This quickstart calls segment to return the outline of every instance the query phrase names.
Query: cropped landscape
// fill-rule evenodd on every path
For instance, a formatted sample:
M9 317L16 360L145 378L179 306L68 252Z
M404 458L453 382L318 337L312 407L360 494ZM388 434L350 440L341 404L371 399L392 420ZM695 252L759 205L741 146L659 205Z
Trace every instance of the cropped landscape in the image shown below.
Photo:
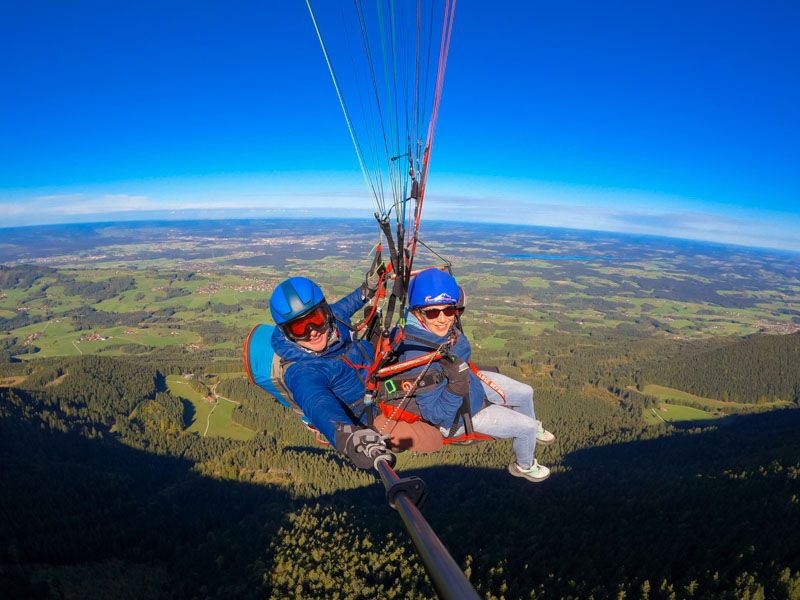
M381 483L317 442L295 417L246 380L241 361L241 346L251 326L271 322L266 303L275 285L288 276L304 275L318 281L331 300L360 286L378 236L371 221L277 219L64 225L0 229L0 490L0 583L16 597L51 598L377 598L431 598L435 594L395 513L386 504ZM554 475L536 487L507 476L510 442L499 441L399 457L397 470L424 478L430 492L424 513L483 598L800 598L800 254L653 237L554 228L426 222L415 266L450 262L468 298L463 321L477 361L533 385L537 415L558 440L536 454Z

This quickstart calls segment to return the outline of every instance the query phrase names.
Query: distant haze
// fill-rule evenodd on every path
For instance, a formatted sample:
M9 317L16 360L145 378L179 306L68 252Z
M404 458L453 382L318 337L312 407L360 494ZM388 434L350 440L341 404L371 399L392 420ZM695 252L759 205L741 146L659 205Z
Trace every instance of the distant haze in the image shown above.
M645 234L800 251L800 3L680 1L667 3L499 2L458 2L431 168L425 218L514 223ZM304 2L240 3L233 9L223 3L143 2L132 3L11 3L0 22L0 185L0 227L113 220L299 216L370 217L373 208Z

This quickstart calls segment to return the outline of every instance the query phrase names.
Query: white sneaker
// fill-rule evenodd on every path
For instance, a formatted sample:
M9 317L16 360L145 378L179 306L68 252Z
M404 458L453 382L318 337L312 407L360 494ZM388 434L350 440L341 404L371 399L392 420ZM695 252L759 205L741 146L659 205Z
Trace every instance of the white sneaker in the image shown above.
M512 476L524 478L532 482L542 482L550 476L550 469L545 466L539 465L537 460L534 460L532 466L527 469L523 469L515 462L509 464L508 469L509 472Z
M554 434L544 429L541 421L536 419L537 432L536 437L537 443L543 445L547 445L552 444L555 440Z

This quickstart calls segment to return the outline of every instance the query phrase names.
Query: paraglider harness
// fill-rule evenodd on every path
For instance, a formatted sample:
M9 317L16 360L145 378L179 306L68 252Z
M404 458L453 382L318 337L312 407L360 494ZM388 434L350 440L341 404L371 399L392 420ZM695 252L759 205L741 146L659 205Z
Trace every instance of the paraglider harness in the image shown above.
M399 301L400 314L404 312L410 278L417 273L410 270L410 257L406 251L406 261L401 260L393 239L388 219L381 219L376 213L376 217L389 246L391 261L382 272L372 308L365 311L365 320L357 327L366 331L364 336L375 348L375 360L367 373L365 382L367 402L375 402L388 421L402 421L413 423L423 420L415 399L418 391L436 386L447 379L441 371L428 369L436 360L451 360L446 344L432 348L428 342L406 334L403 327L392 328L392 317ZM478 441L489 441L494 439L490 436L475 432L472 424L469 398L465 397L447 436L443 438L443 443L466 445ZM397 349L404 340L430 348L430 352L403 362L397 362ZM394 275L391 293L387 303L387 313L384 317L382 330L378 329L380 317L375 310L380 300L384 298L386 293L385 278ZM491 381L470 361L469 366L478 378L505 398L501 389ZM378 244L372 269L381 261L381 245ZM414 376L404 376L408 371L424 366L421 372ZM450 263L445 260L445 264L437 267L452 274ZM398 224L398 241L403 239L402 224ZM464 434L455 435L463 420ZM460 318L456 316L456 327L461 330ZM462 305L464 296L462 291L459 301Z
M377 388L374 392L376 401L381 411L388 420L412 423L423 420L416 402L416 395L447 380L442 371L428 369L434 362L440 360L452 360L451 356L443 346L432 348L430 352L406 361L393 363L377 371ZM490 441L494 439L490 436L475 432L472 423L469 397L464 397L448 433L442 440L444 444L468 445L478 441ZM473 373L492 387L502 395L502 391L492 382L470 361L469 366ZM430 347L428 342L403 333L400 340L395 339L395 348L403 340ZM416 376L404 376L409 370L423 368ZM464 431L461 435L455 435L463 423Z

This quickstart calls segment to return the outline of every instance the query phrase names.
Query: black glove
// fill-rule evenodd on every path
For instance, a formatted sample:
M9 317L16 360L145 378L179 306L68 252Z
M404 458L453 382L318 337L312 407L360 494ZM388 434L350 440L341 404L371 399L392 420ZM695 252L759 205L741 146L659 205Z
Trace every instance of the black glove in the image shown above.
M356 467L363 469L371 469L375 464L377 459L382 458L388 459L393 466L395 456L387 450L384 438L377 432L368 428L359 428L349 425L337 428L335 444L336 448L350 459Z
M438 362L448 380L446 388L449 391L464 398L469 397L470 383L470 368L468 364L457 356L450 355L443 358Z

